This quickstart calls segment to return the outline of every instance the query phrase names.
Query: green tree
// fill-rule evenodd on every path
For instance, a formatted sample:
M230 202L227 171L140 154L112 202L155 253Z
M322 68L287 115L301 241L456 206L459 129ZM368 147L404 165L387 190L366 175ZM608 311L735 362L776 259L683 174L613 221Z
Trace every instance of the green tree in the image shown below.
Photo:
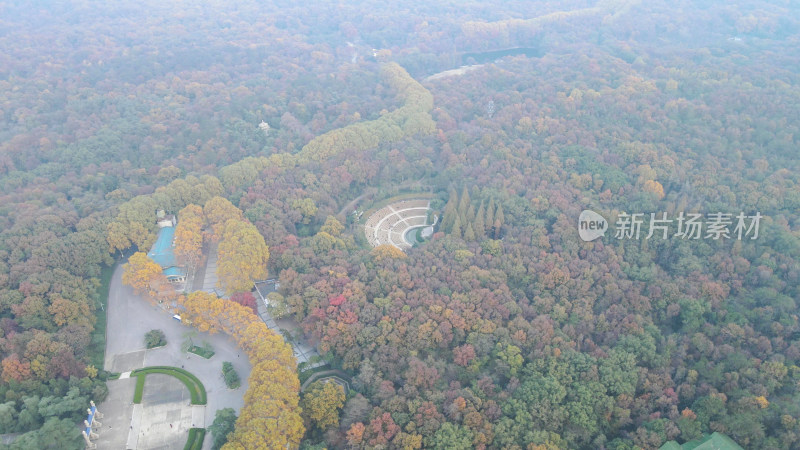
M508 366L509 374L514 377L524 362L524 359L521 355L521 351L519 347L510 344L506 345L498 343L497 346L497 357Z
M636 360L634 355L625 351L614 349L609 352L609 356L600 362L599 370L600 380L606 387L609 393L614 396L624 394L631 396L634 394L638 377L638 369L636 365Z
M462 227L461 220L459 216L456 216L452 227L451 234L454 236L459 238L462 237Z
M682 298L677 301L680 306L680 312L679 317L683 330L688 333L699 330L706 321L705 316L710 310L710 306L708 302L702 299Z
M467 223L466 230L465 228L464 235L464 239L469 242L471 242L475 240L476 236L475 237L475 232L473 231L473 227L471 223Z
M520 379L521 383L510 398L501 406L505 417L495 426L496 442L500 447L508 447L516 445L523 446L534 441L533 436L535 430L559 431L568 418L568 412L564 406L564 402L567 396L567 390L554 376L544 376L538 373L525 374L529 371L526 367Z
M4 403L0 404L0 434L11 433L16 431L17 423L17 417L18 413L16 409L16 401L9 401Z
M499 239L501 231L500 231L504 224L505 220L502 205L498 205L497 210L495 213L493 226L494 232L494 237Z
M146 348L150 349L163 346L167 344L165 333L161 330L151 330L145 334L145 340Z
M459 199L458 208L458 213L460 217L464 220L468 220L468 212L471 205L471 199L468 190L464 185L461 195Z
M473 433L470 429L457 424L447 422L442 425L430 439L428 439L427 446L434 449L463 449L472 448Z
M184 340L182 341L181 346L181 352L188 353L190 349L194 346L194 339L197 338L198 334L196 329L192 328L182 334Z
M681 439L684 441L688 441L700 438L702 435L701 424L695 418L685 414L677 420L677 425L681 432Z
M451 189L449 196L448 201L444 209L441 226L442 231L446 233L451 233L452 229L455 219L458 213L457 210L458 197L455 191Z
M232 408L225 408L216 411L214 421L208 430L212 435L212 450L220 450L224 444L227 443L229 434L233 432L235 423L237 418L235 410Z
M229 389L234 389L239 388L241 384L239 376L231 362L225 361L222 365L222 369L223 377L225 381L226 385Z
M317 212L318 209L313 199L306 197L306 198L294 200L291 205L293 209L297 211L302 217L301 222L304 224L309 224Z
M486 211L486 216L484 221L485 227L486 232L490 231L494 224L495 218L495 206L494 199L490 199Z
M319 231L324 232L334 237L339 237L344 229L344 227L336 218L332 216L328 216L325 222Z
M83 438L80 433L80 428L76 426L73 420L65 419L49 418L40 429L26 433L18 437L8 448L12 450L47 449L80 450L84 449L85 443Z
M482 240L485 235L485 221L484 223L485 215L485 211L483 202L481 202L477 211L475 215L475 219L472 227L475 234L476 239Z

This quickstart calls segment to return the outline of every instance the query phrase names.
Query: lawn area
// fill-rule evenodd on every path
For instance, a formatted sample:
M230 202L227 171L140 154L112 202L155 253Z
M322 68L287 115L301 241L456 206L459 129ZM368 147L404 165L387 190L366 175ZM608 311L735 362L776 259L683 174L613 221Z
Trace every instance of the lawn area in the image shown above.
M206 430L203 428L191 428L189 431L188 439L186 444L183 450L201 450Z
M147 374L163 374L175 377L181 381L189 390L191 398L191 403L195 405L205 405L207 402L207 393L202 383L196 376L185 370L180 368L167 366L153 366L135 370L131 372L131 376L137 378L133 402L137 404L141 404L145 382ZM201 450L206 430L203 428L190 428L187 442L184 447L184 450Z
M140 404L142 400L144 386L146 377L145 374L141 374L137 378L133 402L134 404Z
M201 346L194 346L189 347L188 352L192 353L202 357L206 359L210 359L215 354L214 350L207 346Z
M178 379L186 386L190 393L191 399L191 403L197 405L205 405L207 402L207 393L202 383L196 376L181 368L165 366L153 366L132 371L130 375L138 377L136 388L134 395L134 403L140 403L144 386L144 380L147 374L156 373L168 375L172 376Z
M97 308L95 312L96 321L87 350L89 355L91 364L101 370L104 366L106 336L107 316L106 312L108 300L110 282L116 266L103 267L100 278L100 286L97 291L97 297L96 302Z

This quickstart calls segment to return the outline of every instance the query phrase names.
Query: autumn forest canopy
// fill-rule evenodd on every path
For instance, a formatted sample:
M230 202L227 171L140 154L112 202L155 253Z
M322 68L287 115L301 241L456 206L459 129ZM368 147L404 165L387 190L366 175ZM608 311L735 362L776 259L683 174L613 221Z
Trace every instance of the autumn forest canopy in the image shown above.
M362 2L181 2L0 3L0 434L20 434L8 448L84 448L78 424L89 400L106 399L104 303L112 270L124 264L123 280L145 301L174 302L198 330L228 334L254 367L227 448L651 449L722 433L746 449L800 449L800 36L800 7L790 2L584 0L390 3L369 0ZM758 238L681 238L673 221L662 237L616 238L615 219L623 213L660 214L731 214L761 215ZM373 248L364 233L366 218L395 200L429 198L433 238L404 251L389 244ZM298 334L346 384L314 383L299 389L310 369L296 362L289 344L255 314L251 282L270 278L279 281L271 306L298 324ZM148 253L158 235L156 212L176 215L175 259L186 274L203 267L210 247L218 252L219 295L176 292ZM588 243L578 236L578 216L589 208L610 221L606 236Z

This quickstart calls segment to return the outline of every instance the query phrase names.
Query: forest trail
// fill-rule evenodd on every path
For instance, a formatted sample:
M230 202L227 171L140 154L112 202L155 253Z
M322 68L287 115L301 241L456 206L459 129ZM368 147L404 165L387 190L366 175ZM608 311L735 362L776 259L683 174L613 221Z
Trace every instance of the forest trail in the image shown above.
M434 80L448 77L453 76L459 76L471 71L475 70L483 66L483 64L477 64L475 65L471 65L463 66L453 69L451 69L436 73L425 78L424 81L430 81Z
M374 188L370 187L364 190L359 196L352 200L344 206L341 209L337 214L337 216L342 216L348 211L352 210L358 203L366 197L370 195L373 195L378 191Z

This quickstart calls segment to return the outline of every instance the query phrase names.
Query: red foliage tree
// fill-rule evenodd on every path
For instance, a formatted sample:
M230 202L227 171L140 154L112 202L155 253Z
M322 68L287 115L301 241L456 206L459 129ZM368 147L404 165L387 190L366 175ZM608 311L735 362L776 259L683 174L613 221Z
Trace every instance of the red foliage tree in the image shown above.
M235 302L241 305L252 309L253 313L257 315L257 306L255 298L251 292L239 292L231 295L230 300Z

